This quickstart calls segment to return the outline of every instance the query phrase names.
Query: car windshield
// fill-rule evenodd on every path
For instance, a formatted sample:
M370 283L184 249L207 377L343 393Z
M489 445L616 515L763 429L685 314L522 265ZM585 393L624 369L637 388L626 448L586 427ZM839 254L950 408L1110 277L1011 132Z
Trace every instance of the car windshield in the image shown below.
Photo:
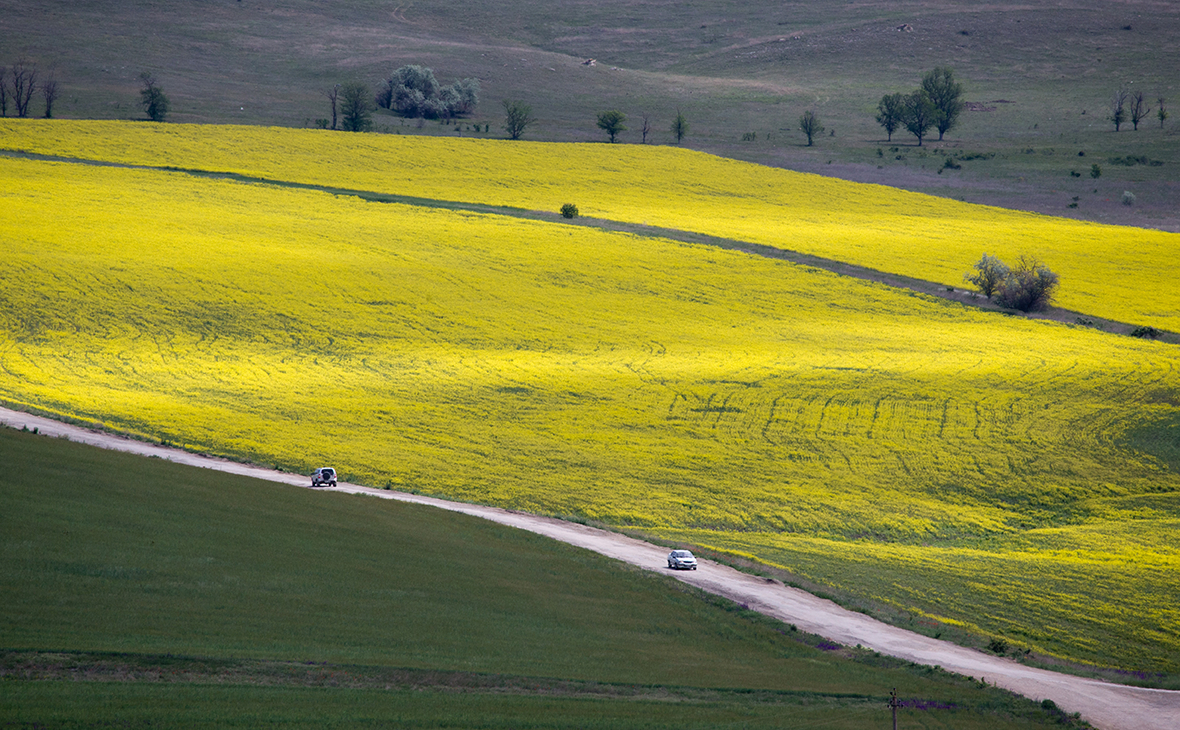
M684 558L692 557L691 552L683 550L677 550L672 553L673 557Z

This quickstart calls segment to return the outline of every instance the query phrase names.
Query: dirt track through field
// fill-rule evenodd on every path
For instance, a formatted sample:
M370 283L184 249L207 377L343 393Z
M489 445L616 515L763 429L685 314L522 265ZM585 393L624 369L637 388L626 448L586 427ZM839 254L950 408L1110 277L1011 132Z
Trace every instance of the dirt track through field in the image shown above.
M754 610L847 646L860 645L895 657L973 677L1037 700L1050 699L1068 713L1076 712L1102 730L1177 730L1180 726L1180 692L1130 687L1038 669L894 627L775 581L754 576L705 560L697 571L677 572L666 570L666 548L614 533L569 522L490 507L454 502L343 483L320 491L360 494L433 506L482 518L539 534L653 571L661 573L745 605ZM82 443L302 487L310 486L310 478L203 456L91 430L0 407L0 423Z

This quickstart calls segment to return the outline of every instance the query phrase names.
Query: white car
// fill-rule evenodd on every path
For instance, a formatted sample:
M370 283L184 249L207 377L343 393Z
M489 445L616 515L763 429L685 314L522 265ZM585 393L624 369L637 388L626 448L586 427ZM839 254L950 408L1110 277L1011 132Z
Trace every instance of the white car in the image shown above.
M668 569L674 569L697 570L697 560L689 550L673 550L668 557Z
M337 484L337 477L335 469L325 467L317 469L312 476L312 487L328 486L335 487Z

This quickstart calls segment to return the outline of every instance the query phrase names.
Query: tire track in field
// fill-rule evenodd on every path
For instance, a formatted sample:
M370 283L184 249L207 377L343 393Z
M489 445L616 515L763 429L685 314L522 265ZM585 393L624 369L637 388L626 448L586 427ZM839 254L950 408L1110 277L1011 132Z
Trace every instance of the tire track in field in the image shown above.
M666 548L598 528L506 510L342 483L320 491L365 495L431 506L481 518L555 539L661 574L745 605L750 609L848 646L859 645L888 655L972 677L1036 700L1050 699L1067 712L1076 712L1102 730L1174 730L1180 726L1180 691L1132 687L1038 669L895 627L773 580L747 574L707 560L700 560L701 570L671 573L665 569ZM127 439L0 407L0 423L15 428L35 428L42 434L119 451L166 459L177 463L301 487L309 488L309 478Z

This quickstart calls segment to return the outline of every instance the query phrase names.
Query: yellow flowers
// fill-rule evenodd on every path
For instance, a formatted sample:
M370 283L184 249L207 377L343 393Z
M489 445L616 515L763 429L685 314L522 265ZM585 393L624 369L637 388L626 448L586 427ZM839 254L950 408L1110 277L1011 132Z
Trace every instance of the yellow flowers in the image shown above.
M1126 430L1177 414L1180 377L1175 348L1066 326L1015 319L742 253L568 225L338 197L325 193L187 175L0 157L0 399L95 421L148 437L299 470L332 463L349 479L560 515L574 515L741 551L905 608L966 623L1072 658L1175 670L1180 664L1175 607L1179 479L1155 459L1120 446ZM83 123L4 123L0 145L145 163L234 170L264 177L550 209L574 199L585 214L747 234L868 255L905 235L911 260L938 260L971 220L1053 232L1063 223L775 171L678 151L592 146L525 146L288 131ZM913 202L909 215L883 212L894 194ZM1135 249L1119 265L1140 266ZM1046 634L1046 621L1069 629Z
M768 168L675 148L636 145L560 144L351 134L275 128L22 120L0 120L0 148L52 155L235 173L263 178L448 201L471 202L556 212L564 202L575 202L583 215L681 229L784 248L959 287L972 264L985 252L1009 261L1024 253L1036 255L1062 277L1059 305L1085 314L1180 331L1180 299L1169 265L1180 250L1180 236L1172 233L1086 223L974 205L887 188Z

